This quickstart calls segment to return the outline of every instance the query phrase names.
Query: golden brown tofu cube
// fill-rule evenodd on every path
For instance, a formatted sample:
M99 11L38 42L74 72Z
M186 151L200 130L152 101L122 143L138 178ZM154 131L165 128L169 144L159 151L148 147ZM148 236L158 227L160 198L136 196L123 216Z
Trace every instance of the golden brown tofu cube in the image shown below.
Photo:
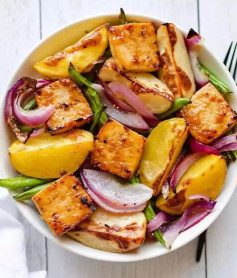
M124 178L131 178L138 167L143 151L146 139L142 136L128 129L128 128L117 122L110 120L102 127L99 133L95 142L95 146L94 150L91 154L90 160L92 164L103 170Z
M231 129L237 122L237 114L231 108L219 91L210 83L208 83L193 95L191 99L192 103L184 107L181 111L181 116L185 118L188 122L190 126L190 132L193 137L198 141L204 144L209 144L214 140L221 136Z
M42 219L45 220L48 225L55 236L59 236L65 233L71 229L76 225L81 222L89 216L95 209L95 208L90 197L77 178L71 174L69 174L59 179L45 188L35 195L32 199L39 211Z
M111 26L108 31L110 47L113 57L120 70L124 72L128 72L132 71L137 72L149 72L156 71L159 65L158 50L158 46L154 27L152 23L132 23L124 25L116 26Z
M47 123L49 132L53 134L57 134L62 133L71 129L75 127L80 127L87 123L91 121L93 117L93 113L91 109L89 104L79 88L70 78L66 78L54 82L44 87L36 93L36 100L39 107L44 106L52 105L56 108L53 114L50 118Z

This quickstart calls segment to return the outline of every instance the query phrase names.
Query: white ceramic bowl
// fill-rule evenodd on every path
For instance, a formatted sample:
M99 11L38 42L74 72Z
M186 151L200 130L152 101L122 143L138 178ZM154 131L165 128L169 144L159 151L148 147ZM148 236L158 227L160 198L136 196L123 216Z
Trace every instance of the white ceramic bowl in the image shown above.
M211 225L225 207L234 191L237 181L237 173L236 168L237 162L230 164L228 169L228 173L225 184L220 195L217 200L217 204L213 212L198 224L186 231L180 234L174 243L171 251L165 248L156 242L145 242L141 248L130 253L118 254L97 250L83 245L73 240L67 236L63 236L59 239L55 238L43 220L39 216L38 211L34 208L33 204L28 204L17 202L17 206L26 219L40 232L49 239L56 243L60 246L75 253L89 258L106 261L121 262L137 261L157 257L166 254L188 243L199 235ZM117 23L118 14L105 15L97 16L81 20L62 28L47 38L41 41L29 54L18 67L6 88L1 94L1 103L0 130L1 135L0 140L1 149L0 172L1 177L11 177L17 174L12 168L8 160L8 148L12 140L11 133L6 126L3 115L5 94L7 90L15 83L17 79L23 76L35 77L40 75L32 69L33 64L38 61L54 53L75 42L86 33L84 32L90 30L106 22L113 23ZM219 76L223 80L227 83L234 93L231 95L230 102L233 108L237 111L237 88L234 81L225 66L213 56L211 52L205 47L204 47L199 60ZM157 26L166 21L151 16L130 14L128 16L129 20L152 22ZM180 28L185 35L187 33Z

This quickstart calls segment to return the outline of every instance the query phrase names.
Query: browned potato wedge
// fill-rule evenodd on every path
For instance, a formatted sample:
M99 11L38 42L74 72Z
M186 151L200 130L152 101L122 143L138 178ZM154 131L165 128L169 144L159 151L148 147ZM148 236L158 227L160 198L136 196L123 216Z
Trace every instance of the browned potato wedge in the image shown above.
M163 184L173 167L175 162L181 151L188 134L188 127L184 119L178 118L173 118L162 122L158 124L158 126L154 128L148 137L139 170L140 178L142 183L152 188L153 188L153 195L158 195L160 192Z
M182 214L188 206L189 206L196 201L187 198L192 195L200 194L204 195L208 197L212 200L215 200L221 191L225 180L227 168L225 160L221 156L211 155L204 155L201 159L194 163L186 172L182 177L178 183L176 190L176 194L170 191L169 197L166 201L161 195L157 200L156 204L159 209L164 211L170 214Z
M130 251L137 248L141 246L144 241L146 232L146 218L142 212L126 214L116 214L107 212L100 208L98 208L89 218L77 226L71 231L68 234L69 236L85 245L93 248L111 252L121 253Z
M156 77L150 73L129 73L123 74L118 68L112 57L105 62L99 73L100 79L105 82L112 81L116 81L122 83L135 92L142 102L144 103L148 110L155 114L163 113L169 109L172 105L174 98L172 93L166 85Z
M144 137L131 130L119 123L115 121L109 120L100 130L95 141L95 145L94 149L91 154L90 159L91 163L99 168L104 171L107 171L113 174L120 176L124 178L131 178L136 170L139 164L142 155L146 140Z
M34 64L34 67L38 72L51 78L61 78L68 77L68 68L70 61L79 72L89 72L93 68L96 63L103 55L108 45L107 25L104 25L97 28L82 38L77 42L73 45L69 46L60 52L56 53L56 54Z
M157 37L160 55L161 66L158 72L158 76L169 88L173 93L176 98L184 97L185 98L191 98L191 97L195 91L195 83L193 74L189 58L187 51L182 33L177 28L174 24L168 23L160 26L157 32Z
M95 209L91 199L84 188L76 177L70 174L61 178L48 186L35 195L32 199L39 211L41 216L46 222L55 236L59 236L65 233L71 229L76 225L88 217Z
M53 134L57 134L62 133L71 129L75 127L80 127L87 123L91 121L93 117L93 113L91 109L89 104L79 88L70 78L69 78L56 81L44 87L36 93L36 99L38 106L45 106L52 105L55 107L55 111L48 121L47 124L49 132Z
M195 139L200 142L204 144L209 144L214 140L221 136L231 129L237 122L237 114L233 111L219 91L210 83L209 83L196 92L191 99L192 103L184 107L181 111L181 116L185 118L188 122L190 126L190 132Z
M158 48L156 38L155 29L152 23L132 23L118 26L110 26L108 32L110 48L114 59L119 69L124 72L128 72L132 71L137 72L149 72L156 71L159 65Z

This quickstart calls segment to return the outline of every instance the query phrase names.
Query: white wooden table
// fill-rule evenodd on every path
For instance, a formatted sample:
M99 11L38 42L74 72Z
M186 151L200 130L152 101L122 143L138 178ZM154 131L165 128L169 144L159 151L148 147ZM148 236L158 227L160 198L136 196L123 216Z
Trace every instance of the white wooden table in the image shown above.
M201 33L206 39L206 43L222 60L231 40L237 40L237 4L236 0L128 0L113 1L107 0L0 0L0 75L1 79L0 90L9 78L19 62L36 43L56 29L69 22L83 17L105 12L118 12L120 7L124 8L126 12L145 13L164 18L187 28L192 27ZM156 278L214 278L237 277L237 219L236 215L237 207L237 191L222 214L214 224L209 228L207 236L207 246L200 262L195 262L197 239L182 248L165 256L147 261L134 263L110 263L91 260L70 253L50 242L41 235L16 211L15 213L20 221L24 223L27 243L27 249L28 265L30 270L38 270L47 269L49 278L62 278L70 276L70 278Z

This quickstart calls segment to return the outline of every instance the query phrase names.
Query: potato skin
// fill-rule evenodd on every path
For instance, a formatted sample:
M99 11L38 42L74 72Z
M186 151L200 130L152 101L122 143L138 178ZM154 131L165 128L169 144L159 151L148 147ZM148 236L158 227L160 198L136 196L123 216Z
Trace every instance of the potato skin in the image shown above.
M63 78L68 77L68 67L70 62L74 65L77 70L82 73L90 71L94 66L96 61L98 61L103 55L108 45L108 38L107 25L104 25L97 28L93 31L86 35L73 45L69 46L60 52L57 53L53 56L48 57L43 60L38 62L34 64L34 69L40 73L54 79L59 78Z
M195 200L189 200L188 197L192 195L200 194L204 195L208 197L212 200L216 199L220 193L224 183L227 171L226 161L221 156L211 155L203 155L203 157L193 164L185 173L181 178L176 188L176 194L170 191L169 198L166 200L161 196L158 197L156 205L159 209L171 214L182 214L188 206L195 202Z
M118 68L113 58L109 58L105 63L101 69L99 73L99 77L103 82L114 81L122 83L133 91L140 99L144 104L148 110L155 114L162 113L166 111L171 107L174 100L174 96L167 86L160 80L150 73L122 73Z
M133 250L141 246L145 239L146 229L146 218L142 212L126 214L116 214L107 212L99 207L90 217L83 222L76 226L73 230L68 233L69 236L85 245L93 248L111 252L119 253L126 252Z
M167 120L160 123L153 130L148 137L139 170L138 171L140 175L141 182L149 187L153 188L153 195L158 195L160 192L163 184L171 170L176 160L182 149L184 143L188 135L188 126L184 119L178 118L174 118Z
M36 93L36 100L39 107L44 106L53 105L55 109L53 114L47 122L48 130L53 134L57 134L62 133L71 129L75 127L80 127L87 123L91 121L93 117L93 113L91 109L89 104L79 88L70 78L66 78L54 82L44 87Z
M237 122L237 114L231 108L219 91L210 83L208 83L193 95L191 99L192 103L186 106L180 111L180 115L187 120L190 126L190 132L193 137L198 141L204 144L208 144L223 135L233 127Z
M149 72L156 71L159 65L158 48L155 31L155 29L152 23L132 23L118 26L110 26L108 32L110 48L114 59L119 69L123 72Z
M117 122L110 119L100 130L95 141L95 145L94 149L91 154L90 159L91 163L99 168L104 171L106 171L124 178L131 178L136 170L139 164L145 144L146 140L142 135L140 135Z
M160 58L161 64L160 68L158 72L158 76L169 88L173 93L175 98L181 98L179 97L190 98L194 94L195 90L195 83L193 74L189 58L187 51L182 33L178 29L174 24L170 23L162 24L158 29L157 34L157 38L160 54Z
M75 172L78 169L94 146L94 142L93 135L87 131L78 129L67 132L63 134L52 136L47 132L33 138L31 138L24 144L17 140L13 142L9 149L9 156L12 166L19 172L24 175L39 178L57 178L69 173Z
M95 210L92 200L78 179L74 175L70 174L61 178L49 185L34 196L32 199L39 211L42 219L46 221L55 236L60 236L65 233L84 220Z

